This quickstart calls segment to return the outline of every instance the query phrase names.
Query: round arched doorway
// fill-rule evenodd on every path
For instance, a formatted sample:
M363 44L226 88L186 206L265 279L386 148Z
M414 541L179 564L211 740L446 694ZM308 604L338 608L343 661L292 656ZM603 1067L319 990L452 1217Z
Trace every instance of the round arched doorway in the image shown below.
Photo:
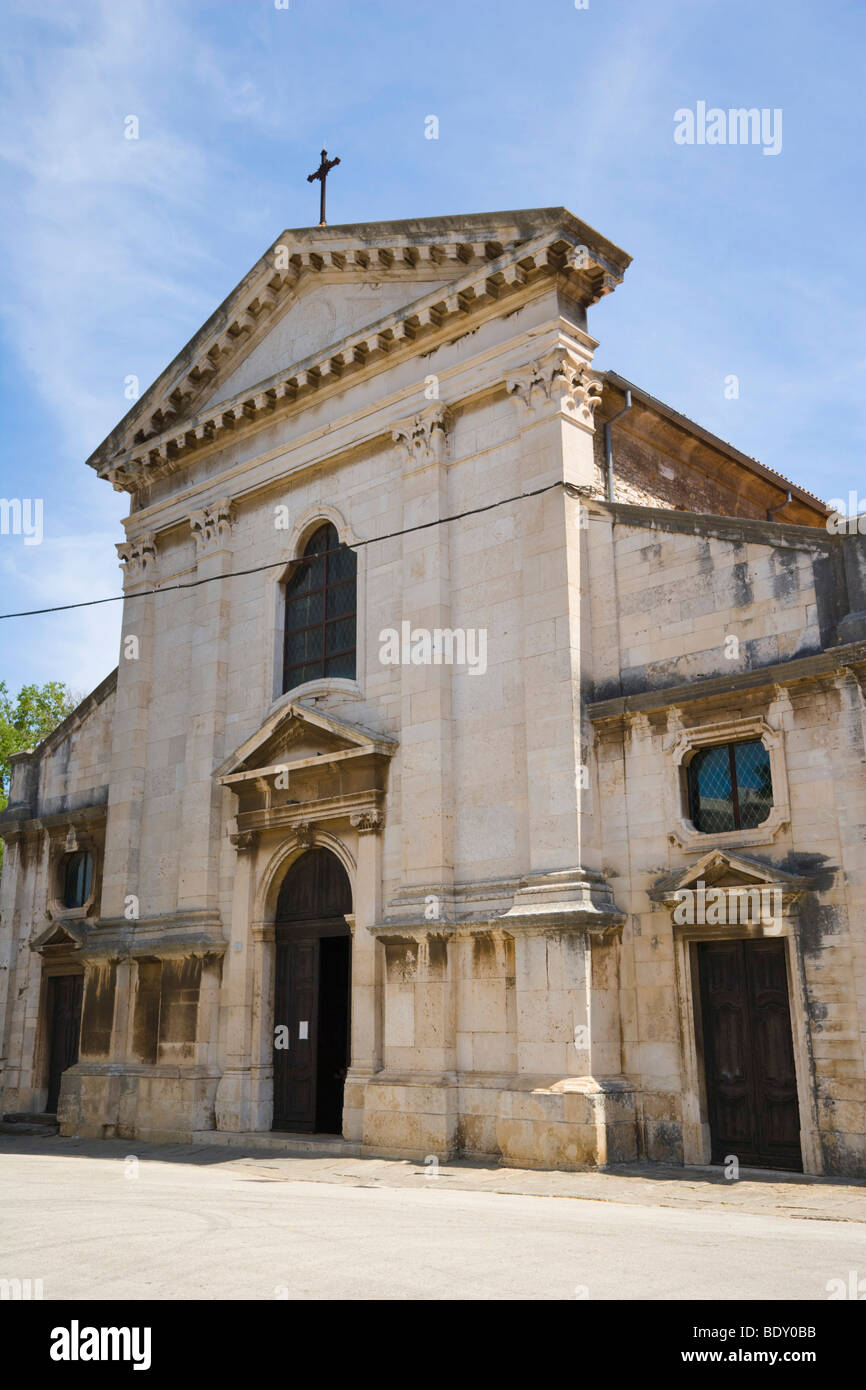
M275 917L276 962L274 1024L274 1130L342 1133L343 1088L349 1060L351 937L346 915L352 912L351 885L341 862L326 848L314 848L301 855L288 869L280 890Z

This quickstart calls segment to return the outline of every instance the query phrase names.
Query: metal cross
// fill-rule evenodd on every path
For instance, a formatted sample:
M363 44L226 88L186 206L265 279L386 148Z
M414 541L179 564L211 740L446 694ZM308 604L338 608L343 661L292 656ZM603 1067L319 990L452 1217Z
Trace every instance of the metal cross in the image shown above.
M325 206L326 184L326 178L329 171L341 162L338 156L328 161L327 152L324 148L321 152L321 162L318 170L308 176L308 182L312 182L318 179L321 185L320 206L320 226L326 225Z

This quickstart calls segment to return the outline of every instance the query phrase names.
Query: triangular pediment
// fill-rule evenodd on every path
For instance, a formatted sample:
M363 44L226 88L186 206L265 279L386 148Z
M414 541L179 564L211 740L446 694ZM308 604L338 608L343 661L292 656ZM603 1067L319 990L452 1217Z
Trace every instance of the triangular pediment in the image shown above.
M364 757L391 758L398 747L394 740L340 720L297 702L279 707L215 772L215 777L223 784L232 787L245 782L276 776L281 768L295 771L357 760Z
M694 890L701 886L729 889L758 887L777 888L785 893L799 893L810 886L811 880L805 877L793 875L770 864L745 856L718 849L709 851L694 863L657 881L649 895L653 901L671 902L681 890Z
M518 291L531 277L561 274L569 280L572 298L587 305L616 287L631 258L561 207L353 226L293 229L284 232L87 461L119 489L135 492L155 478L174 471L181 459L223 437L223 433L287 408L402 349L411 351L416 342Z
M222 375L214 390L205 392L197 404L197 415L290 372L300 364L338 351L344 340L370 327L383 317L401 311L418 299L444 288L466 268L459 262L440 268L432 264L420 273L409 268L385 275L358 267L351 270L312 273L301 279L293 293L282 296L281 301L268 316L266 329L242 345L230 372Z
M39 953L49 948L65 948L70 950L77 949L85 944L87 937L87 927L79 920L59 919L48 924L30 943L31 949Z

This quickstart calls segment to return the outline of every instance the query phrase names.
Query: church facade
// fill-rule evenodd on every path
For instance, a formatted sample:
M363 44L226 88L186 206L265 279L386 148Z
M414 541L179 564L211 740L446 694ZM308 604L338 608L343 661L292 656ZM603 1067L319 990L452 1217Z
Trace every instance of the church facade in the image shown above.
M866 1176L866 538L828 524L829 507L613 373L596 371L587 311L621 282L630 258L565 208L285 231L87 462L131 501L119 555L125 579L119 666L39 748L14 757L0 902L0 1109L7 1114L56 1113L63 1135L290 1145L303 1135L354 1152L417 1158L465 1155L532 1167L591 1167L639 1158L684 1164L739 1163Z

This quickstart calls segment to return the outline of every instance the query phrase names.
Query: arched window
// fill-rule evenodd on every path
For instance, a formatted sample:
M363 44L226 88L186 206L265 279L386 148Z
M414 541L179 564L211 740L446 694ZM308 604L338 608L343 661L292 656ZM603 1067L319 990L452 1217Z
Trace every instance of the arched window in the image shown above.
M83 907L89 899L91 892L93 868L92 855L87 851L79 851L65 856L62 865L63 895L63 904L66 909L73 909Z
M310 537L300 562L285 587L285 622L283 690L287 691L310 680L326 677L354 678L356 671L356 554L340 541L332 523L324 523Z
M759 739L744 742L709 746L698 752L688 765L689 808L692 821L697 830L709 834L756 827L766 820L773 806L773 795L769 751Z

